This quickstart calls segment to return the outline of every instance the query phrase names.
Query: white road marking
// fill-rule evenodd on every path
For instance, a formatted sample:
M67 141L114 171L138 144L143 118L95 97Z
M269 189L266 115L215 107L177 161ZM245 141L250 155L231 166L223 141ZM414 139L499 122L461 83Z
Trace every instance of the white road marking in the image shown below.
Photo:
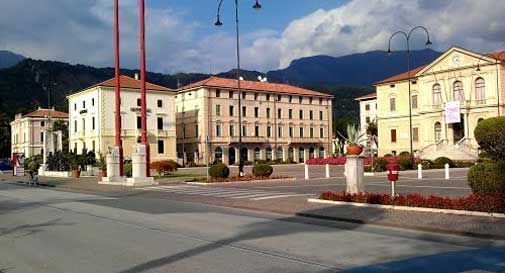
M311 195L315 196L317 194L285 194L283 195L278 195L263 197L255 198L251 199L255 201L262 200L271 199L282 198L289 197L300 196L304 196Z

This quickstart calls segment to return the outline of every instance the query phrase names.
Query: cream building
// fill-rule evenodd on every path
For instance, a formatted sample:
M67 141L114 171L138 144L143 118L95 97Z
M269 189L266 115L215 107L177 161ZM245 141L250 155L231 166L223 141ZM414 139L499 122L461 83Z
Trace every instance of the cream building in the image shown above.
M245 161L270 160L277 160L302 162L311 157L326 157L331 148L332 108L332 96L325 94L284 84L277 84L265 82L241 81L242 95L242 110L238 106L237 80L214 77L186 86L180 89L176 98L177 112L177 142L179 157L185 157L188 162L203 164L208 161L221 161L227 164L239 164L239 130L242 130L243 149L241 153ZM239 128L239 110L242 115L242 128Z
M504 107L505 73L503 63L505 59L505 52L499 52L487 54L481 54L457 47L452 47L430 64L411 70L412 132L413 148L421 157L432 159L442 156L451 157L455 159L476 159L478 146L474 137L474 130L480 120L503 114ZM379 133L379 154L383 155L388 153L397 154L401 152L410 150L408 76L406 72L376 83L377 99L377 117ZM451 123L449 118L459 117L461 122ZM449 105L454 105L456 101L456 107L449 109Z
M69 106L69 143L71 149L80 153L85 149L97 152L107 153L109 147L115 147L115 79L113 78L68 96ZM147 118L148 140L151 147L151 161L169 159L176 160L175 91L165 87L147 83ZM141 128L140 109L140 90L141 82L136 79L121 75L121 111L123 147L125 158L130 158L135 144L140 141Z
M15 116L15 120L10 123L11 127L11 153L21 153L28 157L43 154L44 148L44 139L46 130L51 130L53 122L59 120L68 121L68 114L63 112L57 111L53 109L44 109L40 108L26 115L18 114Z

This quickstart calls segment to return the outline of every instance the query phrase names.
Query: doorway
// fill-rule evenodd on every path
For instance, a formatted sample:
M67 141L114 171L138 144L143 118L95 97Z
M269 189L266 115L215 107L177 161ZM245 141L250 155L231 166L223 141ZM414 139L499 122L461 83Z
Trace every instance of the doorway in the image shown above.
M462 114L461 116L460 123L454 123L451 125L453 130L453 138L454 144L458 143L459 141L465 137L464 118Z
M230 149L229 147L229 165L234 165L236 162L236 157L235 148L231 147Z

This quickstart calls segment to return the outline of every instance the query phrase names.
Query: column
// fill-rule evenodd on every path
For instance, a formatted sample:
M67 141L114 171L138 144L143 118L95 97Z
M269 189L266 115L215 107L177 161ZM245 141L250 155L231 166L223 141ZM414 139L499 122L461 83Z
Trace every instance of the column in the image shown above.
M266 160L266 149L260 149L260 160Z
M300 163L305 163L305 161L309 159L309 148L305 148L304 151L304 162L302 162Z
M346 174L346 181L347 187L346 191L351 194L361 193L365 191L365 186L363 178L364 176L364 161L362 157L356 156L347 156L346 165L345 164Z
M469 138L469 114L467 113L465 114L464 115L464 136L465 138Z
M251 161L252 162L254 158L254 148L252 149L248 149L247 161Z
M223 151L222 158L222 163L226 164L227 166L229 163L229 148L227 147L222 147L222 153Z
M282 158L283 162L286 162L288 159L288 153L289 147L282 147L283 152L282 153Z
M278 160L277 159L277 151L278 147L274 146L273 148L272 146L272 161Z

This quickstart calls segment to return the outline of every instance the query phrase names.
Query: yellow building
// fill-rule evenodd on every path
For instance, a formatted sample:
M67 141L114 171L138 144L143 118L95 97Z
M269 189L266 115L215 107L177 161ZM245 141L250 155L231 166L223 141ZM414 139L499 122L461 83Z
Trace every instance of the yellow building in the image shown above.
M176 98L177 120L177 147L179 158L185 158L187 162L194 162L198 164L204 164L208 161L219 161L230 165L239 163L239 134L242 133L242 154L244 161L275 160L302 162L309 158L316 157L327 157L331 151L332 105L332 96L330 95L289 85L264 82L246 81L241 81L241 110L238 105L239 94L237 90L237 80L212 77L208 79L180 88ZM242 128L239 127L239 113L242 117Z
M408 72L400 74L376 83L377 101L377 122L379 133L379 155L390 154L398 154L404 151L410 151L410 138L412 137L413 149L419 156L429 159L445 156L455 159L468 160L477 158L478 146L474 137L474 130L480 120L500 115L504 113L505 70L504 72L505 51L486 54L482 54L458 47L452 47L438 58L427 65L410 70L412 121L412 131L409 135L409 109Z

